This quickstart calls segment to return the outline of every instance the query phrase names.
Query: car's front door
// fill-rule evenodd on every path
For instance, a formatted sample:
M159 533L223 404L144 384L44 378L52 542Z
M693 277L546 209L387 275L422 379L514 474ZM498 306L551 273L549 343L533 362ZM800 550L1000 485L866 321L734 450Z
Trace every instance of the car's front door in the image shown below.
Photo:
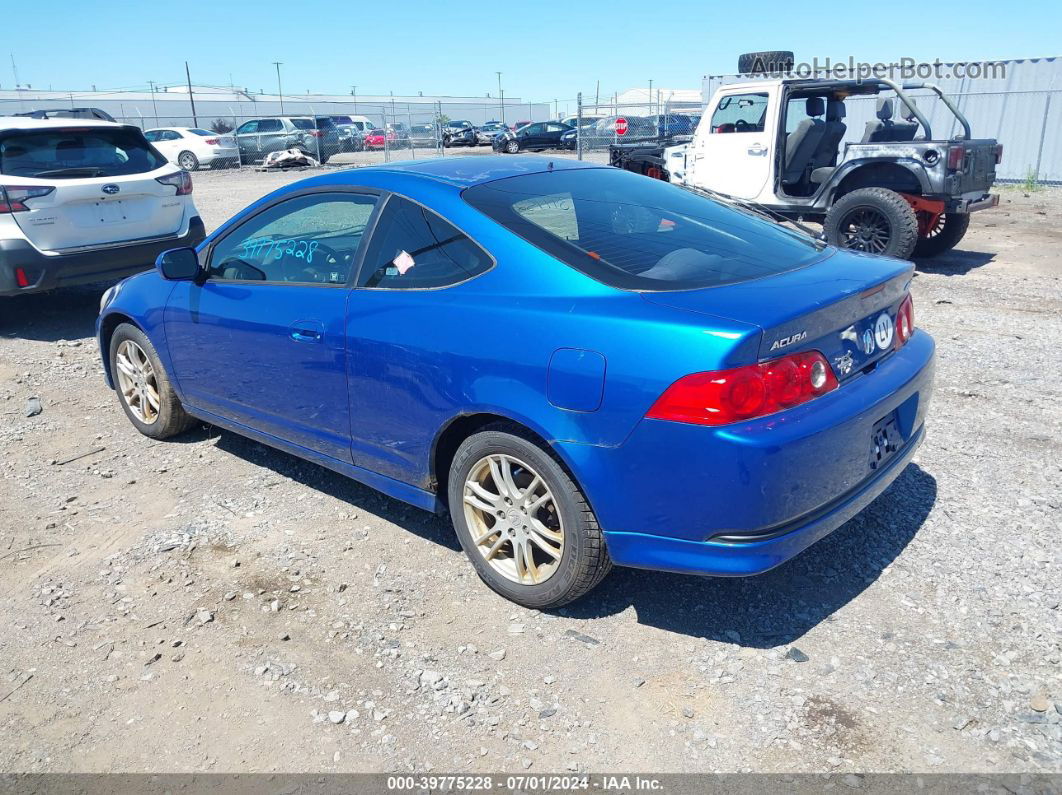
M260 152L258 140L258 120L252 120L244 123L237 128L235 135L241 159L252 159L259 155Z
M699 129L692 146L691 181L696 186L743 198L755 198L767 184L771 174L775 144L773 132L776 109L769 100L769 92L738 92L723 93L718 96L715 107L711 109L710 125Z
M377 204L377 196L367 193L329 191L302 194L269 206L229 231L204 252L205 281L176 283L165 312L166 340L176 380L188 405L342 461L350 461L350 429L346 371L345 311L350 290L348 281L359 258L362 237Z
M537 148L544 145L543 141L545 129L545 123L534 123L528 125L520 130L517 135L521 140L522 148L531 149Z

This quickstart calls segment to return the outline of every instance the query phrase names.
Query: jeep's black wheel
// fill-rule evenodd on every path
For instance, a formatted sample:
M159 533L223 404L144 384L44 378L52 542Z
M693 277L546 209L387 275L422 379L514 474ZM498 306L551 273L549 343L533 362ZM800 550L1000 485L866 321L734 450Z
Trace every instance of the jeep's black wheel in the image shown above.
M933 228L929 229L924 237L919 238L913 252L914 257L932 257L948 251L958 244L967 232L970 220L970 214L945 213L939 216Z
M771 74L791 71L795 60L793 51L762 51L740 54L738 61L738 73L743 74Z
M911 256L918 238L918 227L917 216L908 202L896 192L882 188L862 188L851 192L838 199L827 213L824 222L824 232L829 243L838 247L907 259Z
M585 497L552 453L520 429L507 425L494 425L468 438L459 446L449 471L448 492L450 514L462 546L479 576L490 588L510 600L532 609L552 609L568 603L590 591L606 576L612 566L600 527Z

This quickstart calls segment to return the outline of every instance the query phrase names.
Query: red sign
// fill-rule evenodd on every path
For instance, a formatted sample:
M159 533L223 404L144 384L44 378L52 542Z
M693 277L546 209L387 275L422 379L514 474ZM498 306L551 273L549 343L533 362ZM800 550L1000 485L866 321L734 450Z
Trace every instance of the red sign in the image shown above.
M628 130L628 120L624 117L619 117L615 122L615 133L621 136L626 134Z

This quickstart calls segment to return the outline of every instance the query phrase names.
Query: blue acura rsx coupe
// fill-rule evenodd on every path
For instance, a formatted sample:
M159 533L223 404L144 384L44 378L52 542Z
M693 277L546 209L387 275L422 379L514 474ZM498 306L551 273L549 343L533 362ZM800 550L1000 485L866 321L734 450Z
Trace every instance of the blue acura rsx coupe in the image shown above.
M97 332L106 374L132 424L148 437L165 438L203 420L317 463L424 509L449 512L464 550L486 585L519 604L537 608L557 607L591 590L615 564L698 574L739 576L760 573L786 561L854 516L899 475L921 442L932 385L934 342L914 325L910 263L840 250L696 192L613 168L547 158L486 156L422 161L331 173L286 186L241 211L194 249L174 249L160 256L156 270L126 279L104 294Z

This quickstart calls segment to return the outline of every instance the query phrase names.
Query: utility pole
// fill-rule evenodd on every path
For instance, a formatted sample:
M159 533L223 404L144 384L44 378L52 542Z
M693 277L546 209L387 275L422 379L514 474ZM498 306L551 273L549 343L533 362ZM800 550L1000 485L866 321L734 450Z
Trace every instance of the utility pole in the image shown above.
M278 93L280 104L280 115L284 115L283 95L282 92L280 67L283 62L271 62L275 65L277 73Z
M600 82L599 78L596 82L595 99L595 111L596 113L597 107L600 103Z
M557 100L555 97L554 102L555 110L555 114L554 114L556 119L559 119L558 98Z
M148 80L149 85L151 90L151 96L153 108L153 113L155 121L156 128L159 124L155 94L155 82L152 80Z
M653 114L652 97L652 90L653 80L649 79L648 105L649 115Z
M15 81L15 86L16 90L20 88L19 76L16 63L14 57L13 53L10 53L11 64Z
M505 117L504 94L501 79L502 71L498 71L496 72L498 80L500 104L501 122L505 124Z
M185 61L187 86L190 100L193 119L193 127L199 128L194 101L194 95L192 89L189 66L187 61Z
M357 115L357 95L356 93L357 89L357 85L351 85L352 91L354 110L354 115Z

